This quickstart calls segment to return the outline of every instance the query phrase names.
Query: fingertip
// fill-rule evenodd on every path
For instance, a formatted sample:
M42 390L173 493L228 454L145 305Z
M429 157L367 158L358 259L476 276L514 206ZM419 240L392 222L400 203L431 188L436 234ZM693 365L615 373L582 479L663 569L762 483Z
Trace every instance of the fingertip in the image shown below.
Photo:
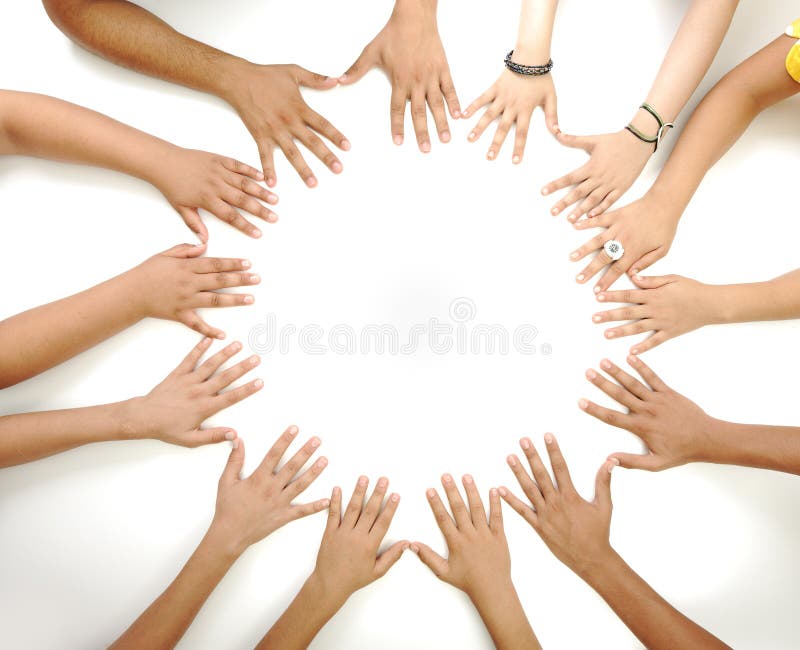
M578 400L578 405L582 410L586 410L588 407L588 402L586 399L582 398Z
M403 141L403 136L396 133L393 137L393 141L395 145L402 145Z

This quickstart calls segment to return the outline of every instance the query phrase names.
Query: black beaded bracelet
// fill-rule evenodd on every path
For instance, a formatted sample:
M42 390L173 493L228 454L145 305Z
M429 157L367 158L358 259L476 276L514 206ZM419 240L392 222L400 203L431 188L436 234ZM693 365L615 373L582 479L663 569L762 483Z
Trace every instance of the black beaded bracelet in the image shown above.
M545 65L524 65L516 63L512 60L513 50L506 55L504 62L505 66L511 71L517 74L529 76L541 76L550 73L553 67L553 62L551 58Z

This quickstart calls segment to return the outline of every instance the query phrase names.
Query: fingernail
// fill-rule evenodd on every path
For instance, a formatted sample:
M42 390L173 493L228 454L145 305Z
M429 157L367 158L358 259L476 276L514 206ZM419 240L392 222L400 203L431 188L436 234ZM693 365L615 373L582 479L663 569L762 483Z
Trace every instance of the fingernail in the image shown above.
M549 193L549 189L546 187L541 189L541 194L544 195L548 195Z
M554 124L552 128L555 133L560 133L560 128L558 124Z
M260 362L260 358L256 355L254 355L250 357L249 361L250 365L254 366L259 364L258 363Z
M468 140L473 141L474 141L476 137L476 133L475 132L471 132L468 136Z
M326 466L328 463L328 461L326 457L320 457L317 461L316 463L317 467L321 468Z
M230 431L229 431L225 433L225 439L229 441L230 441L234 440L236 436L235 436L234 432Z
M342 164L338 161L334 161L331 166L331 170L335 173L339 173L343 170Z
M393 138L394 144L399 145L401 145L403 141L403 137L399 135L395 135Z
M582 282L585 280L585 276L584 274L580 274L576 276L576 281L578 282Z
M241 267L245 269L250 268L251 264L251 263L249 260L245 259L242 260L241 261Z
M315 177L311 176L306 179L306 183L308 187L315 187L317 184L317 180Z
M554 208L551 209L551 214L556 215L559 213L559 209L554 207Z
M395 503L397 503L400 499L400 495L395 493L391 495L390 500Z
M640 283L643 279L642 276L636 275L633 276L636 281L640 281Z
M639 352L638 348L632 348L631 350L631 354L633 355L637 355Z
M257 390L262 388L264 384L263 380L261 379L257 379L254 383L254 388L257 389Z
M378 480L377 487L383 489L387 486L388 482L388 480L384 477L382 477Z
M494 159L496 155L495 151L491 150L487 153L487 157L489 160L493 160Z
M217 334L216 337L218 340L224 340L226 336L224 332L221 332Z
M599 286L595 286L593 289L594 293L597 294L601 292L601 287Z
M631 355L627 357L627 361L630 363L637 363L640 361L638 357L636 356Z
M578 259L579 255L579 251L575 251L570 254L570 258L571 260L575 260Z
M340 144L340 148L343 150L348 151L351 149L351 144L347 139L343 139Z
M251 232L252 237L256 238L260 238L262 236L262 232L260 230L256 229L252 229Z
M427 497L431 499L435 497L436 491L435 493L435 489L431 488L429 488L426 492Z
M605 332L605 337L609 339L614 338L615 334L615 332L611 330Z
M606 359L602 359L600 366L605 370L609 370L613 367L610 361Z
M512 163L515 164L519 164L520 160L521 160L519 155L514 155L512 159Z
M232 448L234 449L238 449L239 445L239 439L237 438L232 441Z
M230 343L229 352L233 354L237 352L241 349L242 345L240 341L236 341L231 344Z
M602 316L598 314L597 314L592 317L593 322L598 323L602 321Z
M410 546L410 550L415 553L418 553L419 551L419 546L415 544L411 544Z
M249 280L251 284L259 284L261 279L259 275L255 274L251 274Z
M604 302L606 298L605 294L601 293L600 292L597 296L597 300L601 302Z
M587 408L588 404L587 400L583 399L579 399L578 402L578 404L580 408L585 410Z
M449 474L443 474L442 479L443 483L448 485L452 483L453 481L452 476Z
M463 479L465 484L470 485L474 483L474 481L471 475L467 474L468 475L464 475Z
M595 379L597 376L596 372L592 369L588 369L586 372L586 376L590 379Z
M520 445L523 450L527 450L531 447L531 442L528 438L524 438L520 440Z
M449 142L451 138L451 135L449 131L443 131L440 135L440 140L445 143Z
M509 457L508 455L507 461L510 466L515 467L517 464L517 460L515 456L514 455L510 455Z
M498 491L501 496L506 496L508 492L507 492L506 488L502 487L501 487L497 489L499 490Z
M320 444L321 442L319 438L315 437L313 437L310 441L310 446L313 448L317 448Z
M548 433L546 433L544 437L546 443L548 444L552 444L554 440L554 438L552 434Z
M427 142L423 142L420 146L422 152L425 153L429 153L431 149L431 147L430 143L426 141Z
M638 274L639 270L637 269L632 269L630 273L635 276L636 275Z
M291 425L288 429L287 431L289 435L293 436L297 434L299 432L299 428L295 425Z
M267 202L274 205L278 203L280 198L273 194L270 194L267 198Z
M243 298L243 303L246 304L251 304L255 301L254 300L253 296L249 295L248 295Z
M362 487L367 485L368 481L367 477L363 476L360 476L358 480L358 485Z
M461 111L457 109L455 111L454 109L453 116L456 118L460 118L462 115ZM466 113L464 113L464 116L466 116Z

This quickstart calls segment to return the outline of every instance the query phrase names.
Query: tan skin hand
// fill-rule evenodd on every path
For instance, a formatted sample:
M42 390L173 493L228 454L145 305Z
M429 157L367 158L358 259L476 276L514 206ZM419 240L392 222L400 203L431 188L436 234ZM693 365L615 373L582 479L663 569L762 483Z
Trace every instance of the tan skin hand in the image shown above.
M495 592L497 586L511 583L511 559L504 531L499 493L494 488L490 492L490 511L488 521L486 512L473 478L466 474L462 480L467 499L465 504L451 475L445 474L441 479L452 513L452 517L447 511L435 489L428 489L427 494L429 504L447 544L449 553L446 559L421 542L414 542L411 547L438 578L461 590L474 599L482 594Z
M575 227L580 230L597 227L606 229L569 255L572 261L579 261L595 251L599 251L594 258L576 277L577 283L585 283L607 266L607 270L600 278L594 288L595 293L606 291L619 277L627 273L635 275L666 255L674 239L680 213L647 195L641 199L615 211L576 223ZM624 256L614 263L602 248L608 240L617 240L623 244Z
M496 133L487 153L488 160L495 160L512 126L515 126L515 142L511 160L516 165L522 160L532 115L535 108L540 107L544 110L546 123L550 131L554 134L558 132L558 123L556 107L556 92L551 74L536 76L526 76L517 74L505 69L494 85L464 110L463 117L468 118L481 108L486 107L484 114L470 133L468 139L472 142L477 141L489 125L497 119L498 123Z
M427 10L402 6L406 3L398 2L386 26L365 48L357 60L339 80L343 84L354 84L373 68L378 67L386 73L392 85L392 92L390 105L391 131L395 144L402 144L404 137L404 121L406 105L410 101L412 119L419 149L426 154L431 149L426 110L426 103L433 117L440 141L449 142L451 138L445 107L445 101L453 119L460 118L460 106L443 46L438 31L435 14Z
M379 555L379 549L386 534L399 504L400 496L393 492L384 502L388 486L388 478L380 478L370 498L366 497L368 478L362 475L358 481L348 506L342 515L342 494L339 488L334 489L330 502L328 523L324 532L312 578L318 580L326 594L333 595L336 601L346 600L351 594L385 575L401 556L408 545L406 541L397 542Z
M327 90L337 86L337 80L314 73L295 65L263 65L247 64L231 91L230 102L234 107L257 143L265 180L269 187L274 187L277 181L274 160L274 152L277 147L281 150L308 187L315 187L318 181L295 142L300 143L324 163L335 174L342 172L342 163L328 147L320 135L342 150L349 150L351 144L330 122L307 105L300 92L300 87Z
M622 412L603 407L583 398L579 402L580 408L594 417L606 423L629 431L639 437L647 447L647 454L614 453L608 458L615 459L624 467L657 471L695 461L700 461L708 457L709 441L708 434L714 422L697 404L668 387L638 356L628 356L628 362L646 383L641 382L608 360L603 360L600 366L616 383L607 379L601 374L591 369L586 372L587 379L628 411Z
M200 359L210 346L213 339L204 338L187 356L175 370L145 396L131 400L128 409L128 426L136 437L151 438L182 446L191 447L234 439L236 434L228 428L201 429L201 424L210 417L258 392L263 386L262 380L256 379L240 387L229 389L230 385L258 366L261 360L256 356L252 356L225 370L221 370L222 365L242 349L241 344L235 341L200 364Z
M199 257L206 247L182 244L154 256L130 271L127 277L130 284L129 296L141 307L141 316L177 321L206 336L223 339L225 335L221 330L209 326L197 313L196 309L251 305L254 301L253 295L221 293L220 289L257 285L260 281L260 276L247 272L251 262L241 259L234 259Z
M567 219L574 223L584 214L594 217L602 214L624 194L638 177L653 152L653 145L643 142L624 129L615 133L592 136L578 136L556 133L557 140L567 147L583 149L591 156L585 164L566 175L545 185L541 191L544 196L568 187L572 188L567 194L554 204L550 214L557 216L570 206L577 204Z
M283 465L279 466L291 443L296 439L299 429L290 425L275 443L255 471L247 478L240 478L245 458L244 446L241 440L236 440L227 465L220 479L215 514L210 528L228 542L233 553L238 554L291 521L322 511L329 506L329 499L322 499L302 504L293 503L319 476L327 465L327 459L321 456L307 469L301 472L302 468L320 446L320 439L313 437Z
M277 196L258 183L265 178L260 171L236 160L205 152L174 147L171 154L155 162L157 167L153 182L180 215L188 227L205 243L208 239L208 232L200 217L198 210L202 209L251 237L258 238L263 233L239 213L240 209L269 223L277 222L277 215L262 204L274 205L279 201Z
M617 462L610 460L603 464L597 474L595 498L591 501L584 500L577 492L571 480L568 468L553 434L545 434L545 442L553 469L554 483L530 439L524 438L519 442L530 469L530 474L524 467L518 456L512 454L507 461L528 501L516 497L507 487L500 487L501 497L531 525L551 551L561 562L580 575L613 552L609 540L612 505L610 491L611 471Z
M624 325L610 328L605 331L606 338L617 338L652 331L651 335L635 345L631 350L631 354L640 354L666 341L709 324L713 319L709 310L713 300L713 290L707 285L685 277L674 275L655 277L644 277L636 275L631 278L639 290L610 291L597 294L597 300L601 302L630 303L627 306L597 313L593 317L593 322L600 323L619 321L635 321Z

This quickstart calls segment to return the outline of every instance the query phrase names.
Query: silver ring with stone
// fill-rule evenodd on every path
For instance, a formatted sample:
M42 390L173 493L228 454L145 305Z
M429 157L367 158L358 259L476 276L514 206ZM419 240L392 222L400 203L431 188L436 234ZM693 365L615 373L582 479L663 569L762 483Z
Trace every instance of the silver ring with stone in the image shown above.
M622 258L624 252L624 248L620 242L612 239L606 242L603 247L604 251L609 258L613 261L617 261Z

